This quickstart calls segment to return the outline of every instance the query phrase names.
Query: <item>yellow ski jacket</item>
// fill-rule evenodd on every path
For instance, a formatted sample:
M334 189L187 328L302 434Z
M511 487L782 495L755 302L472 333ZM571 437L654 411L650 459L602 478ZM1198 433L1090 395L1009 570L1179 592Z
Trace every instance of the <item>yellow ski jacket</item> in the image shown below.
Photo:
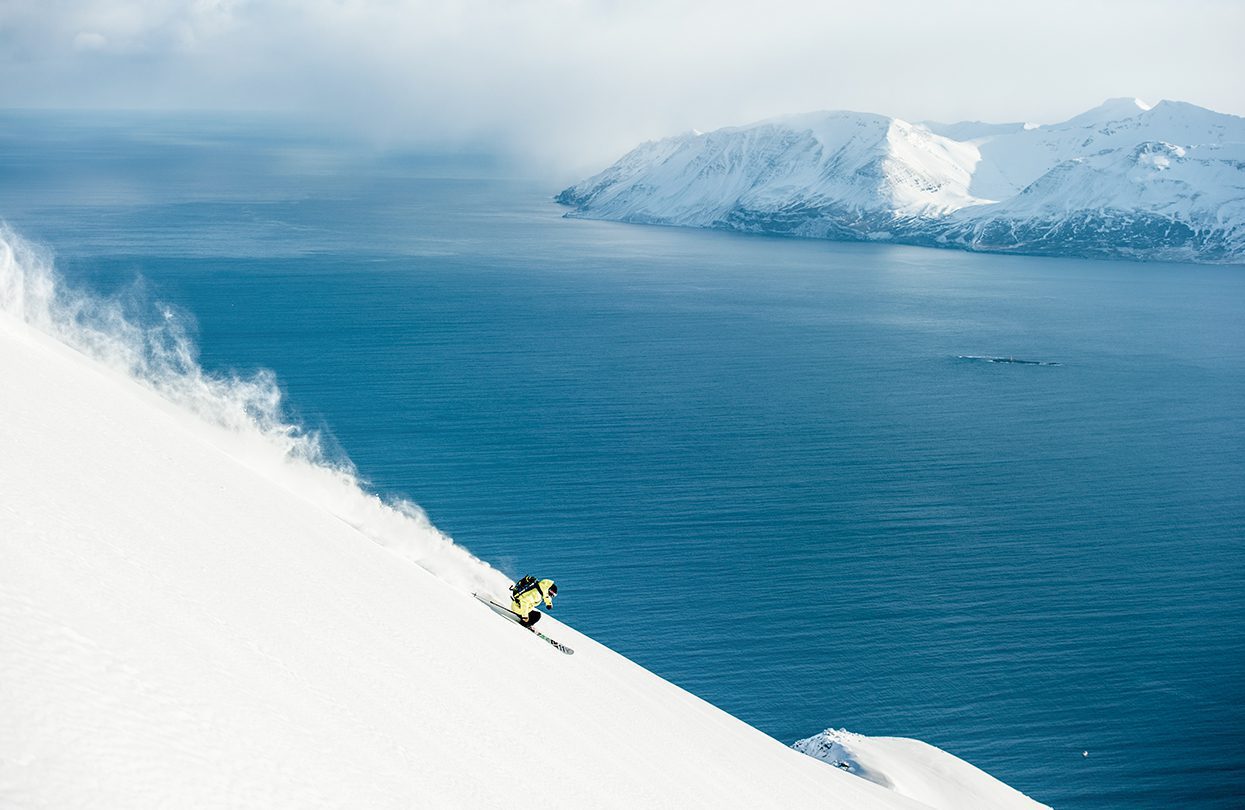
M542 578L535 587L521 593L512 599L511 610L522 618L526 619L532 610L543 601L547 608L552 608L552 597L549 592L550 587L555 583L551 580Z

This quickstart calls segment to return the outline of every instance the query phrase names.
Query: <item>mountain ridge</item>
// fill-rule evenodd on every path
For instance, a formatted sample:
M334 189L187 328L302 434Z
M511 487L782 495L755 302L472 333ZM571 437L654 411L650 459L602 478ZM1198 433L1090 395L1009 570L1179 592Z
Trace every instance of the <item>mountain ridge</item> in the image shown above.
M1245 263L1245 119L1166 99L1152 106L1134 98L1117 98L1054 125L914 122L874 114L840 111L793 114L705 133L691 132L639 145L600 173L562 191L554 199L574 209L567 216L851 241L882 241L993 252L1222 263Z

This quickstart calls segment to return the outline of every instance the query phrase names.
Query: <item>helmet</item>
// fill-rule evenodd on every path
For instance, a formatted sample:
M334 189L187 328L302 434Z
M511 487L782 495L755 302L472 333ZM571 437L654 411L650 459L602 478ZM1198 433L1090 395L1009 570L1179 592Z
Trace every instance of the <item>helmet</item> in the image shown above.
M556 584L551 584L549 588L549 593L552 597L558 593L558 589Z

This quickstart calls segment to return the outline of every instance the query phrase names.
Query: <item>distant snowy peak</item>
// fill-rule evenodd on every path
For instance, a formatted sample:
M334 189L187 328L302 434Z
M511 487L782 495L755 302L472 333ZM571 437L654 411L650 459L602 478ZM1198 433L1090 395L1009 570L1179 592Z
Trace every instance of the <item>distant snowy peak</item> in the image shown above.
M1108 99L1100 105L1055 126L1092 126L1113 121L1134 117L1151 109L1151 105L1137 98L1121 97Z
M1146 141L1158 141L1188 146L1245 142L1245 119L1178 102L1163 101L1152 107L1136 99L1113 99L1068 121L985 137L976 141L982 154L982 164L976 173L972 190L981 196L1001 200L1018 192L1060 163L1108 150L1134 146Z
M866 239L1000 251L1226 262L1245 262L1245 163L1238 158L1245 140L1245 120L1181 102L1162 101L1152 107L1135 98L1117 98L1056 125L911 122L868 113L824 112L790 115L706 133L693 132L640 145L603 172L563 191L557 201L575 208L571 216L838 239Z
M897 211L907 215L949 211L979 202L967 192L978 154L975 146L945 138L919 125L877 115L845 112L827 112L778 118L743 127L728 128L701 134L688 134L640 145L603 172L564 191L557 200L599 217L631 221L711 227L741 207L762 210L796 204L813 208L836 207L860 213Z

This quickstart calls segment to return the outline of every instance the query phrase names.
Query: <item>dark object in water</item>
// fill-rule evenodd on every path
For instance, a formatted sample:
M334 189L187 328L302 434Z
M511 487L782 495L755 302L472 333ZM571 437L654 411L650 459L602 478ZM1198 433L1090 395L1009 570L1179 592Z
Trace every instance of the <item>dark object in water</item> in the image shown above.
M1058 366L1062 364L1051 361L1031 360L1008 357L960 355L957 359L982 361L994 363L1003 363L1025 365L1050 366Z

